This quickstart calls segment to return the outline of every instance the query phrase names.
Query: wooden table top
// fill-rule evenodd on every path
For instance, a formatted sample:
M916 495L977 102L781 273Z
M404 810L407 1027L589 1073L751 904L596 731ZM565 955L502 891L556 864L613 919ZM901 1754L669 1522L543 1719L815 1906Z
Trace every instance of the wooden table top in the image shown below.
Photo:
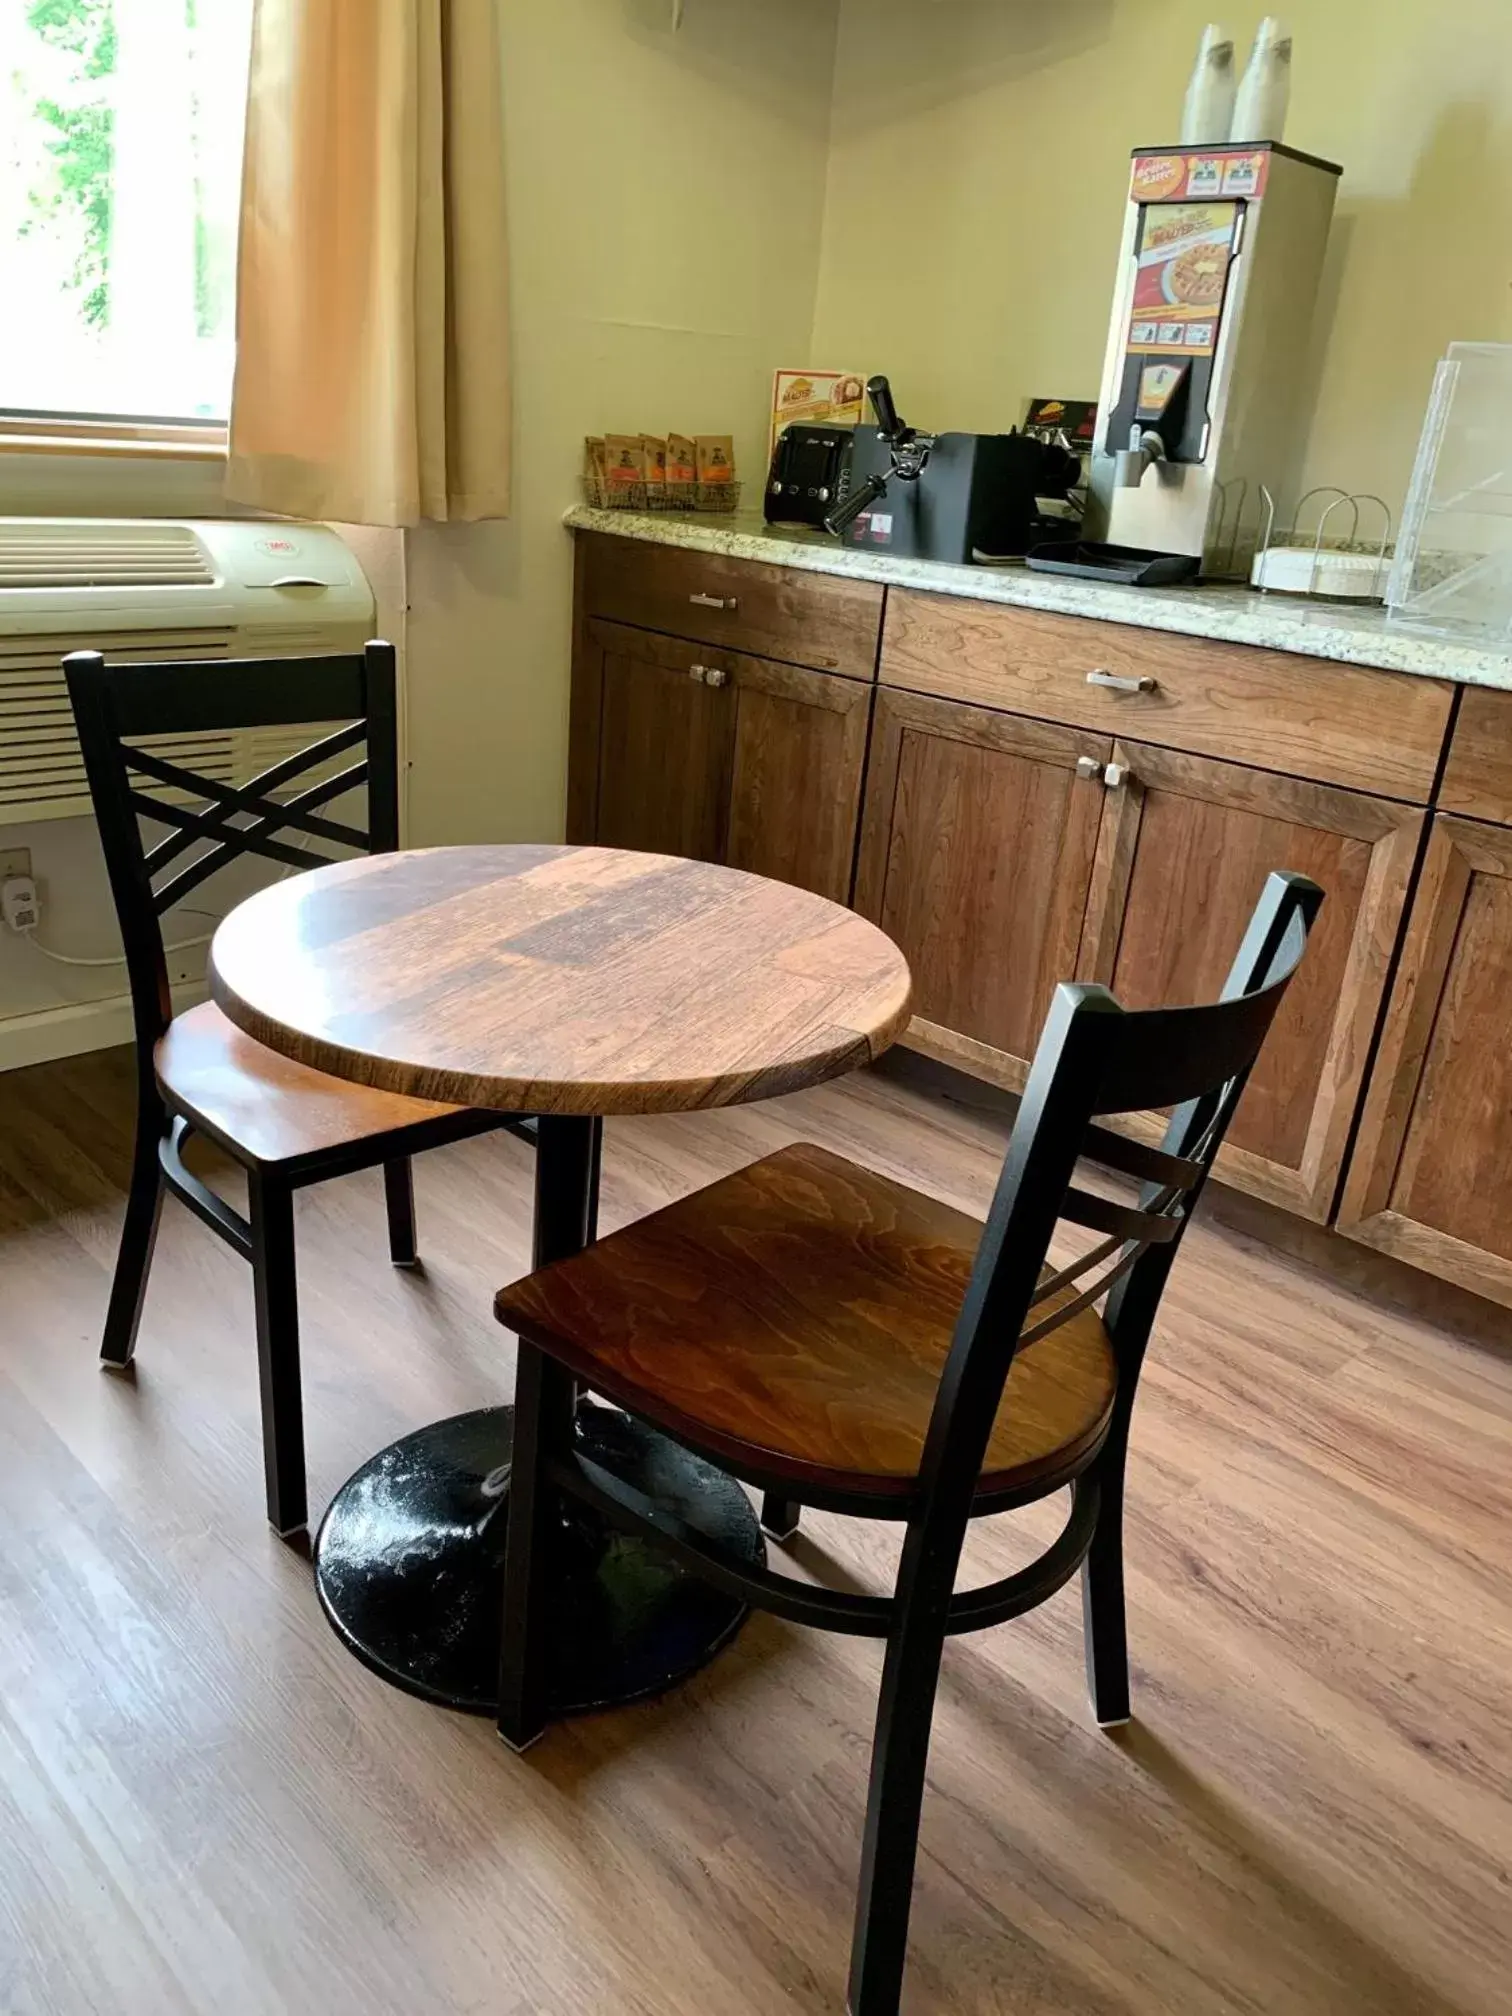
M346 861L277 883L241 904L215 932L209 965L212 996L232 1022L272 1049L337 1077L412 1096L513 1112L606 1115L684 1110L766 1098L836 1077L879 1056L909 1018L910 976L902 954L882 932L850 911L802 890L718 866L617 850L523 845L437 848Z

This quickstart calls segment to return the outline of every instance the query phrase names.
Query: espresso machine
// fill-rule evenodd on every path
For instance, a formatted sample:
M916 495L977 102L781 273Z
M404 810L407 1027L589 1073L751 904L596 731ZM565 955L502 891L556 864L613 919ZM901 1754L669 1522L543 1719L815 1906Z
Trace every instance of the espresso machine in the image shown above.
M1340 168L1275 142L1135 150L1103 378L1083 537L1078 547L1030 554L1031 567L1145 584L1247 572L1262 483L1275 496L1295 494L1305 433L1304 376L1314 301L1318 292Z
M876 425L856 427L850 463L838 498L821 519L825 529L851 546L955 564L1023 555L1029 547L1065 534L1064 522L1044 516L1044 500L1064 500L1081 476L1080 458L1068 450L1026 434L926 433L902 422L887 377L877 375L866 386Z

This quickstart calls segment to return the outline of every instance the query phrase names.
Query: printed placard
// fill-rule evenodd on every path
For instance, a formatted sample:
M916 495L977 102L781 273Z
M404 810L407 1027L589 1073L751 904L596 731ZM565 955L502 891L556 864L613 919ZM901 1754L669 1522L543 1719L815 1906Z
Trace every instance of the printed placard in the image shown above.
M1131 351L1197 356L1211 354L1215 348L1237 226L1238 206L1234 201L1202 204L1164 205L1148 210L1143 217L1127 343Z

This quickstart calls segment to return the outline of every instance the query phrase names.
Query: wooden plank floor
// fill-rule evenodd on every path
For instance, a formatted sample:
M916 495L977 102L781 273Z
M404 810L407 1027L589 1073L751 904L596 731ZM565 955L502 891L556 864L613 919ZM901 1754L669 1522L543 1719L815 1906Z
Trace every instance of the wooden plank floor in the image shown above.
M130 1068L119 1052L0 1078L0 2009L10 2016L457 2012L502 2016L757 2016L840 2011L878 1649L757 1619L716 1667L666 1701L556 1730L522 1762L485 1725L390 1692L343 1653L317 1613L306 1565L263 1528L249 1281L242 1264L170 1202L133 1382L101 1376L93 1364L119 1213L130 1108ZM1029 1619L950 1648L936 1726L906 2006L913 2016L1497 2014L1512 2002L1512 1359L1371 1307L1230 1233L1199 1225L1178 1267L1136 1419L1129 1549L1137 1725L1117 1741L1089 1725L1074 1588ZM527 1258L530 1150L502 1136L432 1155L418 1170L424 1277L387 1267L377 1178L329 1185L300 1204L312 1503L404 1429L508 1394L512 1355L487 1302ZM755 1109L610 1128L604 1221L615 1224L790 1138L811 1137L980 1211L995 1171L1000 1125L876 1076ZM804 1563L873 1587L893 1546L873 1530L809 1516ZM1059 1504L978 1530L970 1568L1001 1574L1056 1522Z

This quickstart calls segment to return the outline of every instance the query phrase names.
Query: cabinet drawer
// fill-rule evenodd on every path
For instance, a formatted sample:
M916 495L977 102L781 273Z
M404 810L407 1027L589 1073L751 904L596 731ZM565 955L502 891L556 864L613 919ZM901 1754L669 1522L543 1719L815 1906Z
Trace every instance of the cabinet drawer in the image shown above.
M889 601L881 664L882 682L1288 774L1427 803L1443 744L1454 689L1439 681L1086 619L894 589ZM1091 672L1155 683L1145 691L1123 691L1087 680Z
M583 568L586 614L753 655L870 680L874 677L884 590L878 585L602 535L580 535L579 565Z
M1464 691L1439 800L1440 810L1512 825L1512 692L1472 687Z

